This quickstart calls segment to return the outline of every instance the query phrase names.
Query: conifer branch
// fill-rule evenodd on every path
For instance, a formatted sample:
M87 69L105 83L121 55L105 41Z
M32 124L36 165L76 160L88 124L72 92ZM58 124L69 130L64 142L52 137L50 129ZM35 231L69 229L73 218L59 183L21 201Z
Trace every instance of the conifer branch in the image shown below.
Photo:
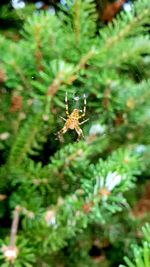
M8 162L12 167L15 161L15 165L19 165L27 155L27 154L30 150L31 149L33 144L36 139L38 132L42 129L41 114L37 114L34 118L30 118L21 129L12 146L8 160Z
M26 88L29 90L30 93L32 90L32 88L29 83L28 80L20 69L16 64L14 61L12 64L11 62L11 66L15 69L17 76L18 74L20 78L22 82L22 83L25 87ZM10 64L9 62L8 64Z
M74 28L75 40L75 44L78 44L79 43L80 35L80 0L78 1L79 0L75 0L74 3L74 20L73 18L74 24Z

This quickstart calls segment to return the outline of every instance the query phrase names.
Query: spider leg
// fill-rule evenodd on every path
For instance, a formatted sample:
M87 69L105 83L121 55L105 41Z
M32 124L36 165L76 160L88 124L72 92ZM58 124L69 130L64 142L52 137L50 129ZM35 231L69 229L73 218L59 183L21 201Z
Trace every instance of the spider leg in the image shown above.
M65 121L67 120L61 116L58 116Z
M75 129L78 135L77 141L79 141L79 140L82 136L84 138L83 132L81 128L78 126L76 126Z
M79 125L81 125L85 123L85 122L89 120L89 118L79 123Z
M65 125L57 134L60 139L61 135L65 134L67 131L67 127Z
M66 112L67 118L69 116L69 112L68 103L67 91L66 93L65 100L65 104Z
M83 98L84 96L84 102L83 113L80 117L79 115L79 119L85 116L86 114L86 106L87 102L86 101L86 97L84 93Z

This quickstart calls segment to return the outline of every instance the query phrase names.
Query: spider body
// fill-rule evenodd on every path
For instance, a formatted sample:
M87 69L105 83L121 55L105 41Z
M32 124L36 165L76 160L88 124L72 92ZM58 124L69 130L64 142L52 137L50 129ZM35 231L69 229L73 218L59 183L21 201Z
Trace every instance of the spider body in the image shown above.
M58 136L59 138L69 130L67 129L75 130L77 132L78 136L78 140L81 138L79 137L84 137L82 130L79 125L80 125L87 121L88 119L81 122L79 122L79 118L80 119L86 115L86 99L84 95L84 103L83 114L81 115L79 115L79 111L78 109L74 109L71 114L69 114L68 107L67 92L66 94L65 100L66 106L66 114L67 118L66 119L62 117L61 117L65 122L66 120L64 127L58 132Z
M67 128L68 129L72 129L72 130L76 128L78 126L79 122L79 113L78 109L74 109L70 115L68 117L66 121L65 125Z

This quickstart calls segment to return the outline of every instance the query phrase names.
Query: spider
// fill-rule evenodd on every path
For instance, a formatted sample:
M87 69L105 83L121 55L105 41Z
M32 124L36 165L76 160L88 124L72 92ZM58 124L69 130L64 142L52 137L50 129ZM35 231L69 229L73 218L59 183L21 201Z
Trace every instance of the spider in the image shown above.
M82 130L79 125L81 125L90 119L87 119L81 122L79 122L79 118L80 119L84 117L85 117L86 113L86 98L84 94L84 102L83 113L84 114L80 115L79 114L80 111L77 109L73 109L72 113L70 115L69 113L68 102L67 91L66 93L65 100L66 110L66 114L67 118L59 117L62 118L65 122L65 124L63 128L58 132L58 136L59 138L69 130L67 129L71 129L76 131L78 135L78 137L77 142L81 137L85 138L84 137Z

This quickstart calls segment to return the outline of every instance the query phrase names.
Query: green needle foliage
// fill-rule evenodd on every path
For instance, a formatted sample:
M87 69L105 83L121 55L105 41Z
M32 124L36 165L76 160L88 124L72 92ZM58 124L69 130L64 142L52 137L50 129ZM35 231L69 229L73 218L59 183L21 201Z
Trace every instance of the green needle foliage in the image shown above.
M124 257L125 263L126 261L127 266L123 265L120 265L120 267L146 267L150 266L150 224L147 223L142 229L144 234L143 246L142 247L136 246L134 245L132 249L133 249L134 259L134 264L128 257Z
M123 254L138 237L133 235L133 226L139 227L141 221L134 221L129 203L127 191L135 190L138 186L138 182L144 175L148 180L149 170L149 157L150 153L149 138L150 126L149 122L150 116L149 107L150 63L149 16L150 9L149 0L140 0L135 2L129 12L122 11L113 21L101 29L97 28L96 8L93 0L69 0L56 15L43 12L35 13L27 19L20 34L21 38L15 42L0 35L0 48L1 54L0 65L1 107L1 123L0 144L2 165L0 171L0 216L2 220L1 234L1 266L29 267L34 266L40 267L59 266L77 267L118 266L123 260ZM77 132L69 130L60 139L57 132L63 128L65 123L60 117L61 114L65 119L65 100L66 91L68 95L69 115L76 107L82 115L84 104L84 97L87 102L87 113L85 119L90 119L81 126L85 137L77 142ZM143 242L143 247L134 247L134 263L126 256L125 261L129 267L149 267L149 238ZM16 223L15 213L16 209L19 214L19 225L9 239L9 233ZM122 248L115 258L109 254L109 247L115 250L114 254L121 243ZM144 235L148 238L149 227L147 224L143 229ZM98 255L91 251L96 247ZM128 217L126 224L124 215ZM11 227L11 221L15 222Z

